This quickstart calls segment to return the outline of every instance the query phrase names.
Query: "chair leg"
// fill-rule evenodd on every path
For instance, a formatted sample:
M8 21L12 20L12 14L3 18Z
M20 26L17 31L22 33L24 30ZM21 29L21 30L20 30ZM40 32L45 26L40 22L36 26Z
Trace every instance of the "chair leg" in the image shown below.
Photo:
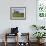
M7 46L7 34L5 34L5 46Z
M7 42L5 40L5 46L7 46Z

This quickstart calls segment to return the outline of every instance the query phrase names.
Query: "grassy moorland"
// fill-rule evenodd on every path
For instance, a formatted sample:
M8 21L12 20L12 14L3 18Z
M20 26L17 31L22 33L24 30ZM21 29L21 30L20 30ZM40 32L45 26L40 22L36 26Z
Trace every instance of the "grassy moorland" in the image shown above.
M17 11L13 13L13 17L24 17L24 13L21 13Z

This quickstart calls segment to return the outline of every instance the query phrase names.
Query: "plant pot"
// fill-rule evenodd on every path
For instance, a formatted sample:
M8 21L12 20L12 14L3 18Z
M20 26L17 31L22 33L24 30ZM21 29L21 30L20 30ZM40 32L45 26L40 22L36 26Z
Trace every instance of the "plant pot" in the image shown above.
M40 44L44 42L44 39L39 39L36 41Z
M37 39L37 43L40 43L40 39Z

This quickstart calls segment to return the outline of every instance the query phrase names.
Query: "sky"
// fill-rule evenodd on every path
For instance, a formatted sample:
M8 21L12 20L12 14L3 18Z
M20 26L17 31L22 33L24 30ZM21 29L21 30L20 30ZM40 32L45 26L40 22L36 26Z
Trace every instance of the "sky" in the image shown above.
M18 11L21 13L24 13L25 12L25 8L12 8L13 13L15 11L13 10Z

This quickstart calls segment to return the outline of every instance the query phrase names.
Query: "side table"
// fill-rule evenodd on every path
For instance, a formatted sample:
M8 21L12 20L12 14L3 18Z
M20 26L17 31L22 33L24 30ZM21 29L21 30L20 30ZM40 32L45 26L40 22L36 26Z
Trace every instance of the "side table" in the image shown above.
M16 41L17 39L16 46L18 46L18 33L16 34L17 33L13 34L7 33L5 35L5 46L7 46L7 38L9 38L6 36L10 36L9 37L12 36L16 36L17 37Z

